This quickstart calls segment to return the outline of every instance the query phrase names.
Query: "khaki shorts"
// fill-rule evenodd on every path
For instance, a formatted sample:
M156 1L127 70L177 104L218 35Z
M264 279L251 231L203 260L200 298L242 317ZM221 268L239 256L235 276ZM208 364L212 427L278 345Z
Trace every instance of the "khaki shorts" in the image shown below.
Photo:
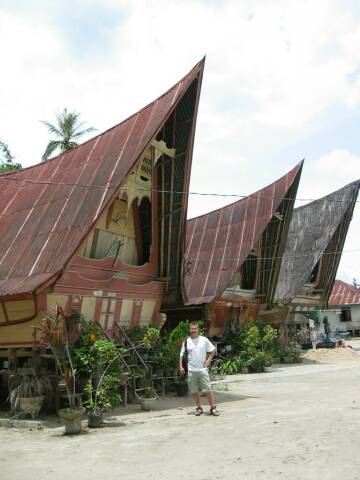
M188 371L188 384L189 390L191 394L196 393L201 391L205 393L211 391L211 382L209 376L208 369L202 371L196 372Z

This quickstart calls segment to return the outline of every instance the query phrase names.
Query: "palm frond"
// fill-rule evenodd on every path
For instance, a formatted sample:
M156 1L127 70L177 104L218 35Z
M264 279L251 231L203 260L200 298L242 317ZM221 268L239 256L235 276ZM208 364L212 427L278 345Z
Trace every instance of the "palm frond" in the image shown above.
M81 131L74 134L73 134L72 138L78 138L86 134L96 131L96 130L98 130L92 127L89 127Z
M61 142L57 140L51 140L48 144L44 153L42 157L42 161L46 161L52 154L55 150L61 146Z
M52 133L60 137L62 137L62 132L54 125L49 122L41 120L41 124L42 123L46 126L47 126L49 133Z

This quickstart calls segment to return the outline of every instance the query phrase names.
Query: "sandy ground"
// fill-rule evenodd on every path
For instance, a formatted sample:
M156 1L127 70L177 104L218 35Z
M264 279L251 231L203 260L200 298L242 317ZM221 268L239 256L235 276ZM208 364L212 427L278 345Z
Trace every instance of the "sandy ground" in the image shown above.
M217 386L216 398L222 415L217 418L206 415L195 418L190 398L163 399L158 402L156 411L143 413L135 405L126 410L119 410L118 415L108 419L111 426L95 430L86 430L81 435L66 437L56 422L39 431L0 428L0 480L87 479L185 479L206 480L242 478L249 480L258 479L325 479L360 480L360 364L353 362L336 362L332 363L314 363L275 367L272 373L229 377Z
M360 340L351 340L346 342L351 348L321 349L307 351L303 356L304 360L309 362L326 363L347 363L349 362L360 363Z

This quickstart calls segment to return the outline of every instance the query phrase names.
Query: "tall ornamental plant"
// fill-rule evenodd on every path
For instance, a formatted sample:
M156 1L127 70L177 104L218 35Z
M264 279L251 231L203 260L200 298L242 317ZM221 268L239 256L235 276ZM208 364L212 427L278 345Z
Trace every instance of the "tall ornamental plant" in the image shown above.
M74 353L75 343L79 336L80 315L76 310L66 311L57 304L49 309L50 311L43 322L42 337L41 344L52 351L59 371L64 380L69 407L59 410L58 414L65 421L65 433L70 434L79 433L81 430L81 418L84 413L84 408L76 406L76 392L75 388L76 376L76 369L74 363Z

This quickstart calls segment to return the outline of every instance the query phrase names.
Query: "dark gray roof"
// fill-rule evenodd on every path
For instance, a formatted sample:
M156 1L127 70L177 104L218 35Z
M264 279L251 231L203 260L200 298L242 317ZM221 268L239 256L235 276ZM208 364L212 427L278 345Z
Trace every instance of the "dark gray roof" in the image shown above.
M301 293L304 285L318 261L322 256L322 263L321 270L323 278L321 278L318 286L323 302L326 303L332 288L341 254L358 193L360 184L360 179L320 199L294 210L280 271L275 298L290 301L297 295Z

